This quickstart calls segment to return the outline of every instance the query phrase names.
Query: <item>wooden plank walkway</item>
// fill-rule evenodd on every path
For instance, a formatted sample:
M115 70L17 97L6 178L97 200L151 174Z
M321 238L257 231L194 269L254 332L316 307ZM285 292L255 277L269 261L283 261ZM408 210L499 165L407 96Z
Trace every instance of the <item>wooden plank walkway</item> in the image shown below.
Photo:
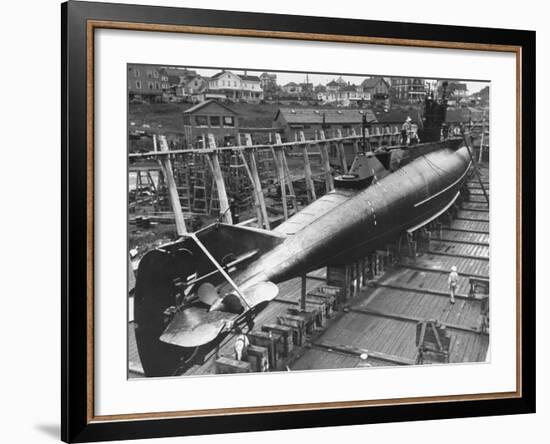
M313 346L294 362L292 369L327 369L357 366L357 353L362 350L370 352L368 361L372 366L412 364L416 357L416 324L418 320L434 319L446 325L451 336L450 363L485 361L489 344L489 335L480 332L481 300L469 297L469 277L489 278L489 216L487 204L477 182L470 180L469 187L474 194L463 205L456 218L449 227L443 227L440 237L432 238L428 251L420 254L415 260L405 259L376 280L375 287L362 290L353 300L350 309L331 324L316 340ZM447 278L453 264L457 267L459 275L456 304L450 304ZM487 172L482 170L482 177L487 178ZM376 358L372 356L385 356L386 360ZM342 343L346 347L337 347Z

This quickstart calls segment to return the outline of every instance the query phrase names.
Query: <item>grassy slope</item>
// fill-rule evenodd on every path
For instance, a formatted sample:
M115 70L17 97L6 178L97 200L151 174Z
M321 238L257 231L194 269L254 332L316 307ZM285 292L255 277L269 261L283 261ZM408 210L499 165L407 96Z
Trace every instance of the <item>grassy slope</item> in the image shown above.
M178 133L183 131L182 118L182 113L193 105L186 103L177 104L173 103L162 103L160 104L138 105L129 105L129 122L135 122L135 128L140 128L144 123L149 124L152 130L160 132L171 132ZM238 103L229 105L239 115L240 121L240 125L244 127L271 127L273 119L278 108L277 104L259 104Z

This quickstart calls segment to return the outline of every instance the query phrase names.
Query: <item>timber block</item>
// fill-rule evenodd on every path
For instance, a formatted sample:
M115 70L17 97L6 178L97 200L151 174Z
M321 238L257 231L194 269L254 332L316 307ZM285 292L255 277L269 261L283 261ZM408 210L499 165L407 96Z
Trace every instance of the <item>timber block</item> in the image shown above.
M317 328L323 328L326 322L325 312L323 306L310 304L306 304L306 309L307 310L303 311L297 308L290 308L287 310L289 314L295 315L299 315L303 316L306 320L306 333L310 334Z
M326 284L325 284L318 286L315 290L315 292L330 295L336 297L341 290L340 287Z
M272 369L276 369L279 359L284 348L284 345L280 335L271 333L271 332L254 331L248 335L251 344L257 346L266 348L268 352L269 368Z
M292 328L284 325L274 324L264 324L261 328L262 331L268 332L270 331L281 336L284 345L283 356L287 356L292 349L294 344L293 337L293 332Z
M324 312L325 318L330 318L333 312L333 303L330 299L335 299L328 295L320 295L315 293L309 292L306 297L306 302L310 304L315 304L320 306Z
M324 285L318 287L312 291L307 294L318 298L322 298L326 301L327 305L327 315L330 317L336 309L337 298L340 291L341 291L339 287Z
M315 296L311 295L306 295L306 306L309 306L318 308L320 312L318 322L319 320L318 327L325 327L327 319L330 316L329 311L329 307L326 300L323 298L319 298Z
M218 358L215 362L216 374L248 373L251 371L251 366L249 362L240 361L223 356Z
M293 331L293 344L300 346L302 346L305 340L306 335L305 330L306 320L301 316L296 316L288 314L284 315L278 316L278 323L282 325L290 327Z
M249 345L247 349L248 361L251 365L251 371L256 372L265 372L269 370L269 362L268 349L264 347L253 345Z
M286 310L290 315L302 317L305 321L305 334L311 334L315 328L317 324L317 317L320 310L318 309L313 309L306 307L305 312L298 308L290 308Z

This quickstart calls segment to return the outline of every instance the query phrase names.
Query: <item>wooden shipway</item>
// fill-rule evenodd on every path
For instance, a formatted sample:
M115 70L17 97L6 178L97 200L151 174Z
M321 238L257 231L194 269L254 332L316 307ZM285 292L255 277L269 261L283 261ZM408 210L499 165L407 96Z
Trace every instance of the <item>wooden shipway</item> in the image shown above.
M470 277L489 278L489 238L488 207L483 195L479 203L474 192L463 204L456 220L441 229L441 236L431 240L429 249L414 260L406 259L377 279L373 288L365 288L354 298L348 311L335 320L292 365L292 370L348 368L359 365L358 355L363 351L369 354L368 363L373 366L414 364L417 357L416 326L420 320L433 319L446 326L451 337L449 363L470 362L482 362L488 359L489 334L480 327L484 301L480 298L469 297ZM447 280L449 271L453 265L457 266L459 275L458 292L455 305L450 303ZM480 214L479 221L463 221L465 215L470 216L473 208ZM481 168L480 175L488 182L486 169ZM470 182L469 187L476 187Z
M483 298L470 296L470 279L489 279L489 211L486 201L476 201L476 193L470 193L451 223L433 231L429 246L414 259L405 258L362 288L353 299L346 302L347 308L338 312L323 329L310 334L306 344L296 347L278 369L298 370L348 368L364 365L359 356L363 353L368 352L368 364L372 366L413 365L417 360L416 326L419 321L433 319L445 326L450 335L449 363L485 362L489 345L489 333L482 328ZM289 308L298 308L302 291L302 279L293 279L280 285L280 294L256 318L253 334L261 333L264 325L276 324L279 317L288 313ZM235 337L230 335L221 344L218 350L209 355L203 365L195 365L186 371L184 375L202 375L215 373L217 356L233 356ZM140 366L131 325L129 334L130 376L140 376ZM450 303L447 280L452 265L458 268L459 278L455 305ZM325 268L308 275L305 291L310 292L322 284L326 277ZM480 169L480 175L488 182L486 170Z

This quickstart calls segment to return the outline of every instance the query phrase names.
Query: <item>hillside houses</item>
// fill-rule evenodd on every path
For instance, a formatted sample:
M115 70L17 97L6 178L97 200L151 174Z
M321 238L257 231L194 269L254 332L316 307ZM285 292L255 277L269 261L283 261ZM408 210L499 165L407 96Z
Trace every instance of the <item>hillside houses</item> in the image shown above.
M346 82L341 78L328 82L325 88L317 91L317 99L324 103L338 103L344 106L351 106L356 105L360 106L367 101L371 104L380 104L385 105L389 95L389 85L382 77L370 78L366 79L358 85L353 84Z

